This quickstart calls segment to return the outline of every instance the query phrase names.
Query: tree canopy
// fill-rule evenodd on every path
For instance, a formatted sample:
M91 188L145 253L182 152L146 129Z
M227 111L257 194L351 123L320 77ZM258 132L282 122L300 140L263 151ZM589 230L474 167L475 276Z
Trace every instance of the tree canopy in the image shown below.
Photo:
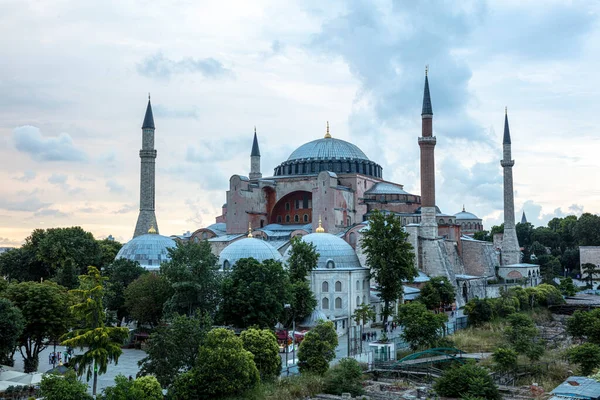
M439 341L443 334L448 317L444 314L436 314L428 310L425 305L419 302L413 302L401 305L398 309L397 321L403 328L401 336L410 346L414 350L421 348L435 347L436 343Z
M432 310L444 306L451 305L455 300L455 288L446 277L432 277L429 281L425 283L420 292L419 301L423 303L428 309Z
M302 320L310 315L317 305L317 301L312 291L308 282L308 276L317 264L319 255L314 244L303 241L297 236L291 239L291 247L287 263L289 277L291 285L291 317L297 321Z
M171 298L173 291L171 284L161 275L149 274L144 274L128 285L124 292L125 302L125 306L129 316L141 325L149 325L153 327L159 323L163 316L163 310L166 303Z
M434 384L434 388L437 394L444 397L461 398L468 396L490 400L499 400L502 398L492 378L486 369L471 362L448 369L443 374Z
M338 344L338 338L332 321L321 321L320 319L315 327L308 332L305 336L299 347L298 356L298 366L301 373L314 373L322 376L328 370L330 361L335 358L335 350Z
M103 274L107 278L105 286L106 286L104 302L107 309L114 312L116 316L118 325L120 326L122 319L128 315L127 308L125 305L125 289L141 275L148 272L136 261L129 260L124 258L121 258L112 262L105 267Z
M100 398L103 400L161 400L164 398L160 384L154 376L145 376L130 380L123 375L121 373L115 377L115 385L105 388Z
M9 300L0 297L0 364L5 365L13 365L14 361L12 357L20 337L25 327L25 321L20 310L12 304Z
M262 382L273 381L277 379L281 373L281 359L279 355L279 348L275 334L270 329L262 329L262 330L250 328L242 332L240 336L244 349L253 354L254 358L254 362L259 372L260 376Z
M64 376L51 374L45 374L42 378L39 395L46 400L92 400L93 397L87 393L88 385L78 380L74 372L70 371L65 374Z

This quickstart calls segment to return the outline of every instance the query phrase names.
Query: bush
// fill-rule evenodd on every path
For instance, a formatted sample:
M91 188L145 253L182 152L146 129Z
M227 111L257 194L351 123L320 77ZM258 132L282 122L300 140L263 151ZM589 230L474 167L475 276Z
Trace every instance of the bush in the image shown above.
M586 376L592 374L593 371L600 366L600 346L590 343L586 343L569 349L568 353L569 361L580 365L581 373Z
M299 369L302 374L307 373L312 373L322 375L329 369L329 362L335 358L335 350L338 344L338 338L332 321L319 321L316 327L309 331L305 336L299 348L298 357L298 363Z
M349 358L344 358L327 372L325 376L324 388L324 392L328 394L339 395L343 393L350 393L354 396L362 395L364 392L362 385L362 370L359 363L355 359Z
M502 372L508 372L512 371L516 368L518 359L518 355L516 351L512 349L503 347L500 347L496 349L492 355L492 358L495 364L495 369Z
M243 343L244 349L252 353L254 357L254 361L261 377L261 381L271 381L277 379L281 373L282 365L277 340L273 332L267 329L260 330L251 328L242 332L240 336Z
M488 299L482 299L476 298L471 300L465 305L464 312L465 315L468 315L468 322L470 326L478 326L490 321L495 317L494 313L494 309L490 300Z
M500 400L501 397L496 386L487 370L472 363L468 363L458 367L454 367L446 371L434 384L434 389L438 395L448 397L463 398L467 396L484 398L488 400Z
M40 390L39 395L46 400L89 400L93 398L87 393L88 385L78 381L74 371L70 371L63 376L49 374L43 376L40 386Z
M108 387L103 390L103 394L101 398L104 400L162 400L163 398L161 386L157 379L153 376L145 376L132 380L127 379L124 375L120 374L115 377L115 386Z

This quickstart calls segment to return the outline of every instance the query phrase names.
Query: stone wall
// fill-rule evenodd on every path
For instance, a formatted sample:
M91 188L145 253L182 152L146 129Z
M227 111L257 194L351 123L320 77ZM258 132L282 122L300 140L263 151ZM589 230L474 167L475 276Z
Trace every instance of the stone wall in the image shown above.
M600 246L579 246L580 256L580 272L583 277L583 264L590 263L595 265L600 266ZM600 275L596 275L595 278L598 278Z
M486 276L491 277L495 276L496 265L498 265L497 256L492 243L483 241L469 240L462 239L462 258L463 260L465 273L469 275L480 276Z

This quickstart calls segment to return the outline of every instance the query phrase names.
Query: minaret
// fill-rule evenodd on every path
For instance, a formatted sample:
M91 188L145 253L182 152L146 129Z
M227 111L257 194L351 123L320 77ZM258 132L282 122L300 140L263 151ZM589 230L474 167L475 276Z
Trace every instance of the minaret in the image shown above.
M514 164L511 153L511 141L507 114L507 110L505 107L505 116L503 146L503 159L500 161L503 168L504 180L504 231L501 249L502 260L502 265L508 265L520 263L520 250L515 227L514 200L513 181L512 168Z
M142 148L139 153L141 161L140 190L140 211L133 236L136 237L148 233L151 229L159 233L155 213L155 160L157 156L157 152L154 148L154 139L155 127L149 94L147 107L142 127Z
M525 211L523 211L521 221L522 225L523 224L528 222L526 216Z
M251 168L249 176L250 180L256 180L262 178L262 175L260 165L260 157L261 157L257 138L256 127L254 129L254 136L252 148L250 157L251 163Z
M420 237L431 239L437 238L438 234L438 230L436 218L435 189L435 167L434 150L436 143L436 138L433 134L432 129L432 124L433 114L428 81L428 69L426 66L422 114L422 136L417 139L420 147L421 197L421 214Z

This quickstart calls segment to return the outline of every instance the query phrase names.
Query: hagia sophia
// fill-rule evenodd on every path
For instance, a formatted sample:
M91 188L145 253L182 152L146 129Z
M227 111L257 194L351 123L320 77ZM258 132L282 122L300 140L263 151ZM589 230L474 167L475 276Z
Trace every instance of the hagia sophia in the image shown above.
M231 175L221 215L217 216L214 224L194 229L187 236L160 236L155 211L155 164L158 152L154 148L155 125L149 98L142 126L140 197L140 211L132 240L125 244L117 256L136 260L147 269L157 270L162 262L169 259L167 249L175 246L176 240L195 241L207 240L219 261L219 267L224 271L231 270L240 258L252 257L260 261L275 259L285 263L288 256L291 238L301 235L301 240L314 244L319 255L318 264L309 277L318 304L310 321L305 321L306 327L319 318L333 321L340 334L353 323L351 316L356 308L364 303L373 305L379 316L381 304L360 244L362 235L369 227L368 218L373 209L395 214L402 222L416 255L415 262L420 275L405 286L404 301L417 297L420 288L430 277L439 276L447 278L457 289L456 306L460 307L473 297L498 297L503 284L494 284L499 276L505 282L523 282L523 277L529 286L540 283L540 266L520 263L520 248L516 235L515 224L510 129L505 112L502 165L504 172L504 235L495 243L473 239L473 233L483 230L482 220L465 209L454 214L446 214L437 207L435 200L435 146L438 139L433 134L433 110L429 86L429 76L425 73L422 114L422 132L417 141L420 149L421 195L408 193L401 184L384 180L383 168L356 145L334 137L327 124L324 136L301 145L274 169L271 176L263 176L258 136L255 130L250 153L250 169L248 173Z

